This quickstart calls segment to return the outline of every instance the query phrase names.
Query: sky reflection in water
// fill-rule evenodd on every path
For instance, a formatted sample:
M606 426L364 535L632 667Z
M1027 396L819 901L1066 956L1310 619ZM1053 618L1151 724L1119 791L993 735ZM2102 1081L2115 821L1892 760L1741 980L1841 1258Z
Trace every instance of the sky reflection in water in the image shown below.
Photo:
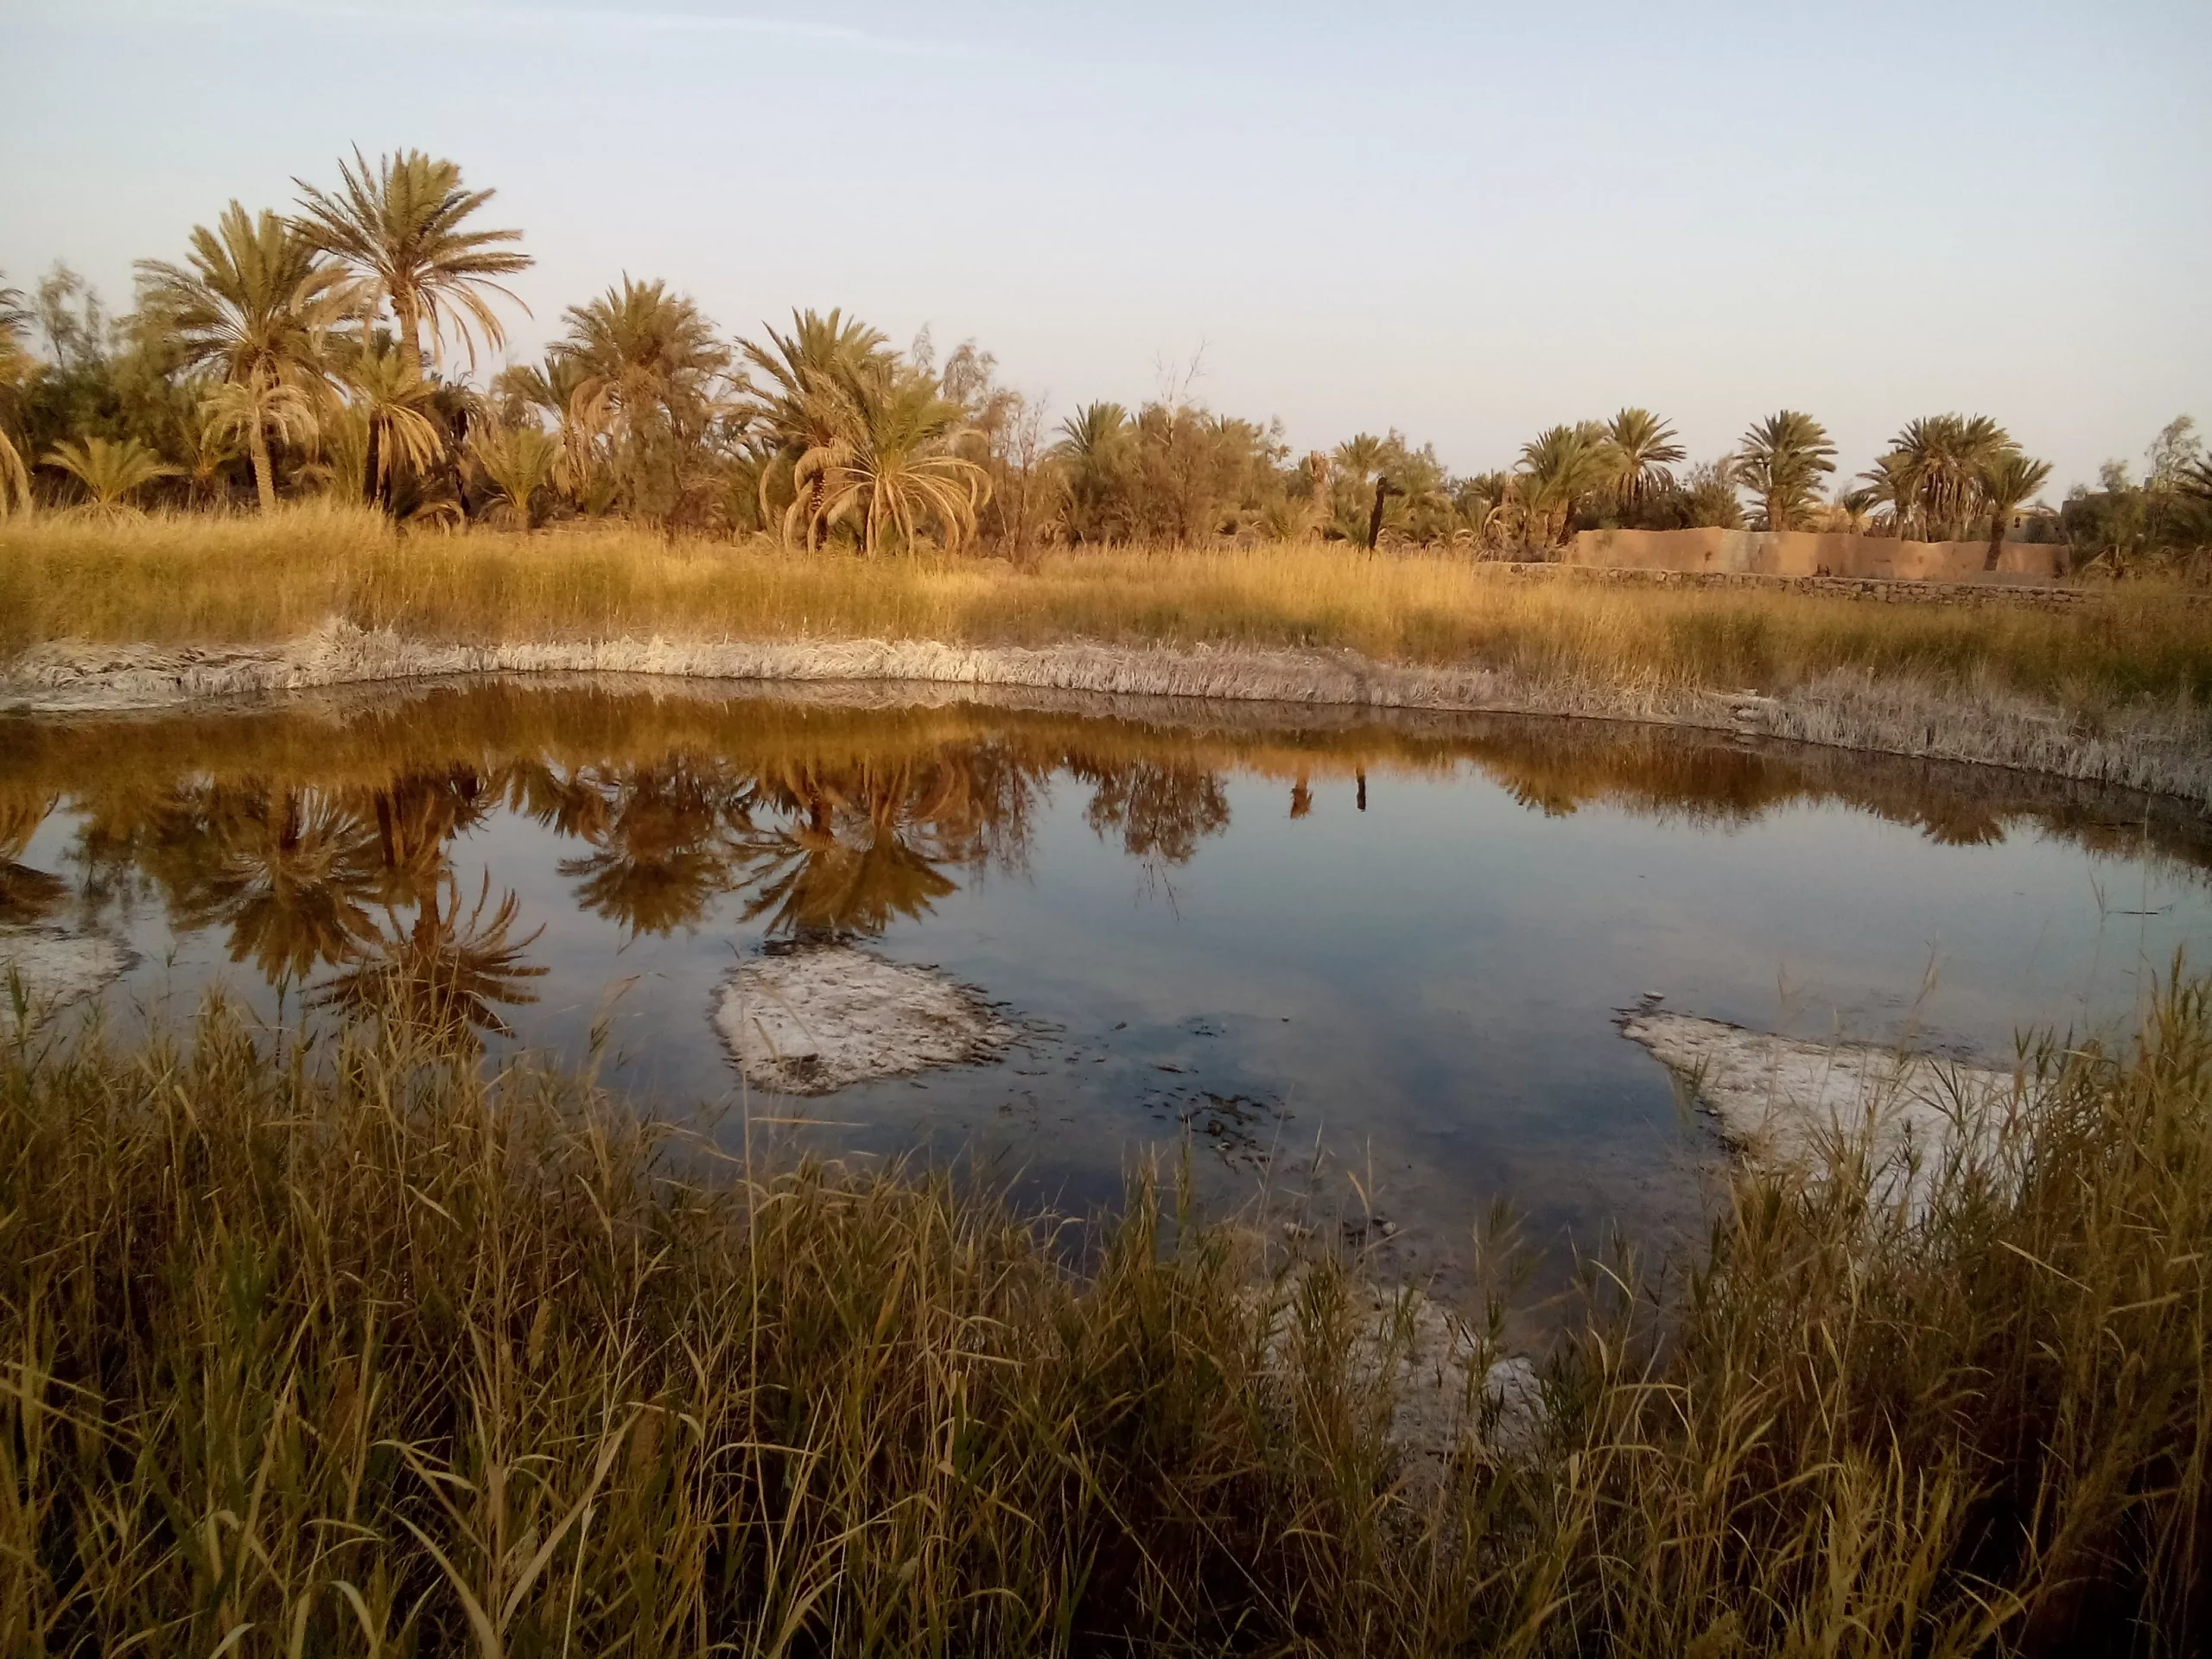
M2117 1030L2176 950L2212 944L2212 843L2190 814L2018 775L1587 722L1146 705L871 707L721 688L599 684L451 687L158 719L0 722L0 925L102 931L129 943L141 963L108 997L118 1027L221 984L265 1014L379 1006L486 1043L582 1056L595 1018L610 1033L608 1081L653 1108L815 1118L819 1128L774 1131L855 1154L980 1154L1071 1206L1108 1200L1141 1149L1192 1135L1207 1192L1227 1200L1315 1181L1335 1199L1355 1189L1398 1224L1404 1265L1452 1267L1487 1201L1510 1193L1539 1237L1596 1243L1612 1223L1654 1237L1692 1217L1702 1137L1683 1132L1665 1074L1614 1031L1614 1011L1656 991L1673 1007L1768 1028L2007 1056L2021 1027ZM708 1020L715 988L736 960L769 941L830 938L938 967L1003 1004L1029 1034L1007 1063L860 1086L815 1102L746 1100Z

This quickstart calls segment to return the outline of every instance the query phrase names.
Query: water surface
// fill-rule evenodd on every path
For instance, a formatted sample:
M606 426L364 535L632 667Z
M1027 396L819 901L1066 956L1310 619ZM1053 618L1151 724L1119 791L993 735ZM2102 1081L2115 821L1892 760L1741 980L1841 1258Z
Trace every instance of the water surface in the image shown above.
M1488 1201L1510 1194L1535 1238L1594 1244L1614 1225L1651 1238L1690 1217L1710 1141L1682 1120L1664 1072L1615 1030L1617 1012L1653 994L1675 1009L1802 1035L1851 1037L2003 1059L2025 1028L2118 1032L2177 951L2212 945L2212 836L2186 810L2021 775L1597 722L1031 698L912 702L863 688L781 696L738 686L594 682L422 686L166 717L0 721L0 926L101 932L129 944L138 963L105 997L111 1027L181 1013L219 984L267 1017L416 998L423 1018L467 1020L493 1054L522 1046L583 1058L598 1028L607 1081L652 1108L859 1155L975 1156L1074 1207L1111 1199L1133 1160L1189 1142L1208 1192L1230 1200L1305 1189L1391 1219L1403 1265L1452 1269ZM1026 1035L1007 1061L862 1085L805 1102L745 1091L708 1018L719 982L747 952L836 938L944 971L1001 1004Z

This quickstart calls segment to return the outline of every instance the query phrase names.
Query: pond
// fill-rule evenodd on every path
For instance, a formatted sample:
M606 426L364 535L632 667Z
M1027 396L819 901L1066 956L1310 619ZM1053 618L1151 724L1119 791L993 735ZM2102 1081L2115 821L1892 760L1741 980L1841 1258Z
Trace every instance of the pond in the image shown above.
M0 720L0 938L108 951L103 1018L118 1033L187 1013L215 985L264 1016L326 1020L380 988L428 986L422 1016L465 1024L486 1048L596 1058L607 1083L650 1109L696 1116L729 1143L791 1141L855 1157L969 1158L1071 1209L1109 1202L1147 1149L1189 1150L1202 1192L1226 1203L1303 1193L1371 1223L1404 1271L1454 1273L1489 1203L1506 1196L1547 1249L1692 1225L1716 1145L1616 1020L1638 1001L1799 1036L1844 1037L2006 1061L2027 1028L2118 1033L2181 950L2200 962L2212 942L2212 828L2188 808L2024 775L1606 722L850 688L779 694L754 685L601 680L413 685L162 716ZM766 953L852 947L974 992L1010 1041L995 1055L798 1096L747 1084L715 1018L734 971Z

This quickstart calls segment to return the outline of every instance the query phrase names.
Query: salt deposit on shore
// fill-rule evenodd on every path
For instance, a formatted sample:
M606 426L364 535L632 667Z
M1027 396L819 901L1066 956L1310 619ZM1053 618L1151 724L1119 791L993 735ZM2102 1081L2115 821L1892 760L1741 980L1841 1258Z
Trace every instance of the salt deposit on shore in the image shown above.
M724 982L713 1013L714 1024L749 1084L783 1093L817 1096L856 1083L944 1065L995 1059L1014 1034L977 994L926 969L892 963L850 946L828 945L767 955L744 963Z
M14 990L19 986L34 1023L70 1001L95 994L127 971L134 958L123 946L99 936L79 936L45 928L0 928L0 1037L14 1037L19 1027Z
M790 683L905 682L1321 705L1543 714L1639 721L1770 736L1847 748L1999 766L2167 794L2212 807L2212 745L2200 716L2168 706L2111 711L2093 730L2035 700L1985 689L1944 690L1917 681L1836 672L1770 696L1640 682L1618 684L1524 676L1484 666L1440 667L1382 663L1342 651L1106 645L1078 639L1033 649L915 640L673 641L654 639L471 645L418 641L334 620L304 639L270 646L190 648L58 642L35 646L0 668L0 708L48 714L139 709L368 682L492 673L625 673Z
M1717 1020L1647 1010L1628 1018L1621 1030L1685 1080L1698 1102L1717 1118L1722 1135L1746 1160L1763 1167L1808 1169L1819 1166L1821 1151L1841 1136L1859 1137L1876 1165L1901 1166L1912 1156L1930 1166L1958 1145L1964 1124L1986 1134L2026 1099L2029 1084L2012 1071L1859 1044L1821 1044L1758 1033Z

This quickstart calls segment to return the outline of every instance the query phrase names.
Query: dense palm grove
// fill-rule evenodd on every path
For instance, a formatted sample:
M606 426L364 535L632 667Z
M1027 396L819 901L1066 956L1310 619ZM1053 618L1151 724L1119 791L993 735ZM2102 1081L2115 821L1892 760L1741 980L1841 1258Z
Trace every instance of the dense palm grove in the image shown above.
M1838 481L1834 444L1812 416L1786 409L1751 426L1736 451L1694 466L1669 423L1641 408L1541 432L1509 469L1459 477L1395 431L1295 456L1278 425L1219 415L1179 392L1135 409L1091 402L1049 429L1037 404L997 381L994 359L970 340L939 358L926 332L903 352L859 319L809 310L734 341L664 282L628 279L564 313L563 333L539 362L507 365L479 384L480 353L504 351L503 282L530 266L518 232L479 224L493 192L466 188L457 164L413 151L340 163L334 190L303 182L290 213L231 207L192 235L183 262L142 261L135 309L112 318L82 280L60 265L32 294L0 289L0 511L51 506L105 514L317 496L372 505L411 525L537 527L612 514L673 534L773 534L789 544L879 551L980 546L1018 562L1052 543L1198 545L1319 537L1362 546L1450 546L1503 556L1542 556L1584 528L1836 529L1923 539L1989 538L1991 564L2007 531L2071 543L2077 563L2120 570L2192 562L2212 537L2212 469L2186 416L2161 433L2139 482L2116 463L2055 514L2035 508L2050 472L1989 417L1943 415L1911 421L1865 474Z

